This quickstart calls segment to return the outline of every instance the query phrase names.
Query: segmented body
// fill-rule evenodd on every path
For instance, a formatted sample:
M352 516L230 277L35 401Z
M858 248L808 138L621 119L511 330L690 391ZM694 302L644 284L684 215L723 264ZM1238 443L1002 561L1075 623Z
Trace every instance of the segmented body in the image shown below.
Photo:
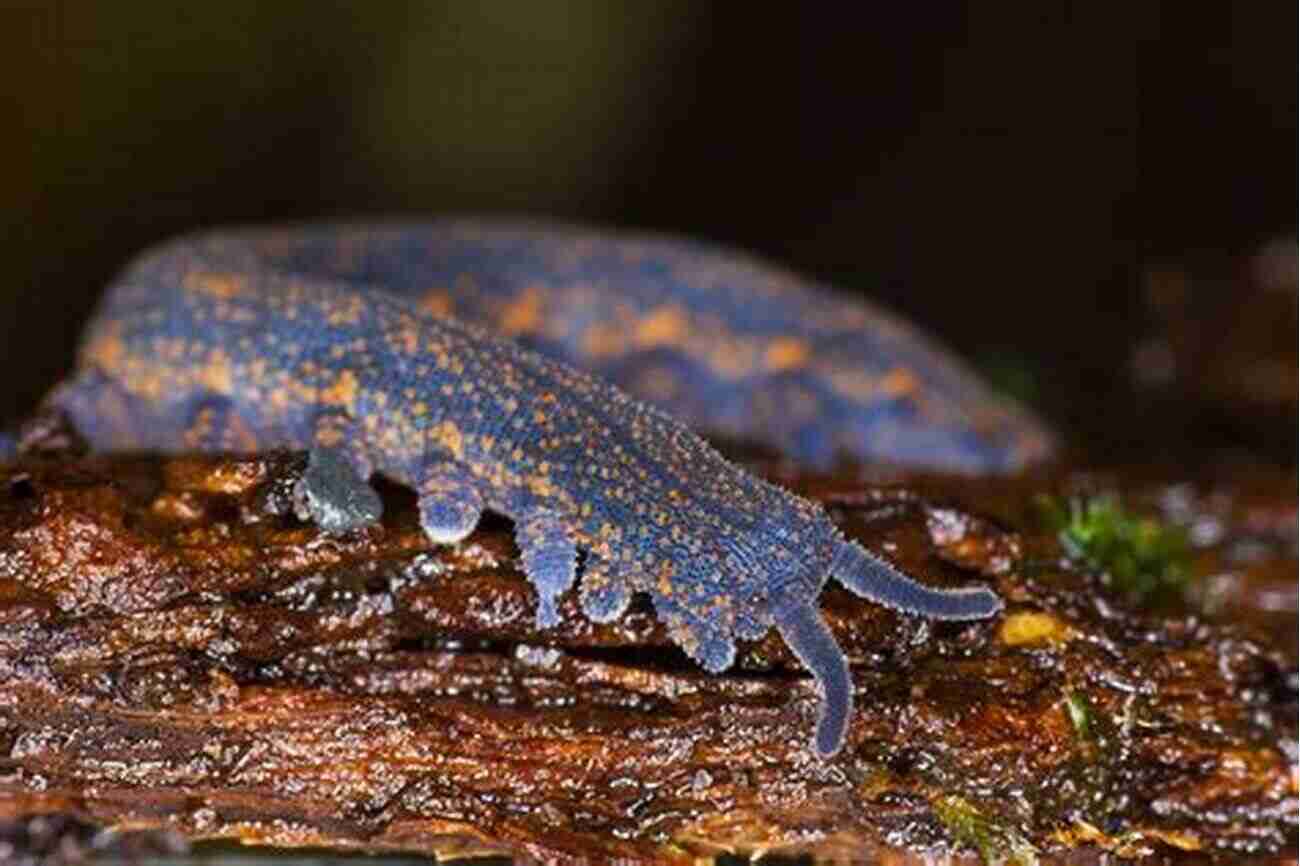
M851 696L846 662L816 610L816 598L829 575L868 598L908 612L953 619L988 617L1001 605L987 589L939 590L922 587L841 535L819 507L730 464L681 421L591 374L441 312L451 304L561 357L594 359L596 367L686 412L694 424L744 433L745 419L770 418L771 441L819 463L874 428L892 457L909 459L913 429L936 463L981 468L1012 467L1046 450L1046 434L1008 407L970 404L968 375L901 324L826 298L789 276L698 246L658 239L620 240L582 232L455 222L428 226L326 227L213 235L174 242L139 260L115 283L86 335L79 373L50 396L96 448L182 450L308 449L311 456L301 487L308 511L329 531L346 531L379 517L379 501L365 480L377 471L416 490L424 529L435 542L458 542L488 508L514 519L524 572L537 588L539 626L557 622L556 598L575 584L578 549L587 553L579 588L583 611L597 622L621 616L634 592L647 593L675 641L710 672L730 666L737 638L756 639L774 625L819 681L825 696L814 747L827 756L842 745ZM810 436L798 408L805 402L854 435ZM712 350L702 335L731 315ZM857 374L843 366L860 357L864 338L868 357ZM622 344L645 349L639 371ZM783 406L798 423L777 425ZM803 303L808 321L791 322Z

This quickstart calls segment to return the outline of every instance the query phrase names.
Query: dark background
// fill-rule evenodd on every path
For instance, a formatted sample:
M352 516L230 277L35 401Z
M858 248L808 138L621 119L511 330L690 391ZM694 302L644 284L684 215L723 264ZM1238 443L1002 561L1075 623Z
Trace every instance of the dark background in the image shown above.
M77 331L105 283L129 255L170 234L223 223L378 213L523 212L684 233L749 248L897 308L943 337L1005 387L1028 396L1084 450L1138 454L1184 447L1237 450L1294 463L1296 438L1296 20L1294 3L873 4L857 17L834 17L823 4L788 4L777 14L695 0L634 3L311 3L226 0L218 3L9 3L0 14L0 186L5 199L0 267L0 419L17 418L71 365ZM1252 260L1263 244L1279 237L1283 255Z

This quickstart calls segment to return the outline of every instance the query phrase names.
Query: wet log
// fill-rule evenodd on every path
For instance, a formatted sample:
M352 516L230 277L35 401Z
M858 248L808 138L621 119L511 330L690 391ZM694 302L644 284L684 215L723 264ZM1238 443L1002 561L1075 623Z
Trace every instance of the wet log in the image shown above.
M939 586L986 580L1008 601L1005 613L987 622L939 624L898 615L828 586L822 608L854 665L855 711L845 749L827 762L807 750L817 702L813 684L776 635L744 645L733 670L709 676L675 649L648 606L637 604L615 624L590 624L567 596L559 628L535 629L533 590L517 569L508 521L488 519L464 544L437 549L421 535L408 492L386 487L384 524L340 538L326 537L294 516L292 486L304 464L300 454L239 457L27 459L0 467L0 820L53 816L97 826L164 830L187 840L232 839L268 845L453 855L504 854L523 862L686 862L723 853L786 852L846 863L948 852L1021 860L1196 852L1277 853L1294 844L1297 822L1295 480L1268 476L1202 485L1131 482L1126 495L1157 518L1186 525L1198 588L1172 607L1138 606L1103 568L1083 564L1033 513L1044 493L1062 500L1113 482L1086 472L996 481L880 474L801 479L772 464L758 468L826 504L845 532Z

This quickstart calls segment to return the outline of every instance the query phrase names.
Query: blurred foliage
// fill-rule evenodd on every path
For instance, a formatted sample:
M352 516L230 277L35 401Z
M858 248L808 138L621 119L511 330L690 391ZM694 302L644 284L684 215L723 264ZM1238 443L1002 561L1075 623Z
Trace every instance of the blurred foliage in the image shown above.
M1185 529L1148 517L1140 516L1126 509L1116 496L1107 494L1083 498L1075 497L1064 500L1043 495L1037 501L1048 526L1055 531L1068 556L1086 566L1101 573L1107 583L1135 603L1152 605L1176 602L1182 598L1191 574L1191 552Z

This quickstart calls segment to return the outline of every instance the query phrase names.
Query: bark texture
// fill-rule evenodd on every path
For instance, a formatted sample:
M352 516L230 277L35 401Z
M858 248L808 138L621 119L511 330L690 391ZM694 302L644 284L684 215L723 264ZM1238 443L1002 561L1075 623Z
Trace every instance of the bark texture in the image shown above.
M1140 611L1098 571L1067 561L1057 536L1035 516L1035 497L1116 488L1117 479L1081 474L993 481L920 476L795 478L770 465L760 469L826 504L845 532L935 585L987 580L1008 603L1005 613L985 623L939 624L901 617L828 586L822 608L852 662L856 704L845 749L826 763L806 749L817 703L812 683L775 634L746 646L726 675L708 675L679 654L645 604L608 626L585 621L571 592L563 598L558 628L536 630L533 591L518 571L508 522L489 520L463 545L434 549L419 531L410 494L386 487L384 525L334 539L295 519L292 490L302 457L274 454L245 458L30 458L0 467L0 819L27 820L40 815L126 829L159 829L189 840L224 838L281 846L508 855L522 862L685 862L726 852L805 852L840 863L949 850L1021 860L1184 852L1278 853L1294 843L1297 823L1295 481L1262 475L1196 485L1124 480L1124 495L1139 508L1189 529L1197 581L1187 603Z

